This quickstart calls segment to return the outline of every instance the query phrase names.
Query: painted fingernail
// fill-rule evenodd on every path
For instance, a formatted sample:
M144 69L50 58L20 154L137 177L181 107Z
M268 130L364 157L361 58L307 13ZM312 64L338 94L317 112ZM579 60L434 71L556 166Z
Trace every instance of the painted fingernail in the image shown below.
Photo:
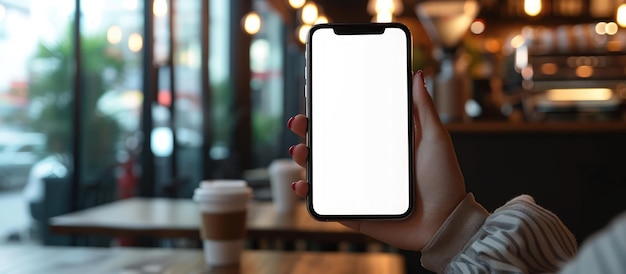
M293 155L293 151L295 147L295 145L292 145L289 149L289 153L292 157Z
M295 191L296 183L297 182L292 182L291 185L292 190Z
M418 73L420 77L425 89L427 88L425 80L423 71L421 70L419 70Z
M294 117L292 117L288 120L287 125L289 129L291 129L292 123L294 119Z

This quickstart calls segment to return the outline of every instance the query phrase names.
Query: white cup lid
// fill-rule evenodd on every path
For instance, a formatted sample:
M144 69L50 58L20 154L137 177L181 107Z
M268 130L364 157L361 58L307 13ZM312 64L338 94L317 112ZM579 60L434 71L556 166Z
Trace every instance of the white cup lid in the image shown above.
M270 164L268 167L268 171L271 172L276 172L280 170L299 171L304 169L304 168L298 165L294 160L290 159L274 159Z
M244 180L208 180L206 181L202 181L199 186L194 192L194 200L202 199L207 201L207 199L212 200L231 199L235 197L242 197L247 198L251 197L252 193L251 189Z

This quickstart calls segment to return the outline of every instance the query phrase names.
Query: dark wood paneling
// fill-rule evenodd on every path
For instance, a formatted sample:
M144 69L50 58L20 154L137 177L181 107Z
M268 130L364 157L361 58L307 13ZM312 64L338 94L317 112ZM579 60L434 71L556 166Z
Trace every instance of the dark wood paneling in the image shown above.
M536 199L537 203L557 214L581 242L591 234L604 226L617 214L626 209L626 200L623 195L626 191L626 159L626 130L574 131L549 131L505 132L494 130L473 131L452 131L451 134L462 170L465 176L467 189L475 194L478 201L491 211L506 203L510 199L521 194L530 194Z

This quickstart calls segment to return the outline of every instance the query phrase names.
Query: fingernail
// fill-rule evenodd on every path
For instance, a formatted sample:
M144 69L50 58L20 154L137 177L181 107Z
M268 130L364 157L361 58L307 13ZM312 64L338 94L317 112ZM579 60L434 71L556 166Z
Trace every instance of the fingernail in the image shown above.
M292 190L295 191L296 183L297 182L292 182L291 185Z
M291 117L288 121L287 125L290 130L291 128L291 126L294 119L294 117Z
M295 147L295 145L292 145L289 149L289 153L292 157L293 155L293 151Z
M425 80L423 71L421 70L419 70L418 73L420 77L422 82L425 89L427 88Z

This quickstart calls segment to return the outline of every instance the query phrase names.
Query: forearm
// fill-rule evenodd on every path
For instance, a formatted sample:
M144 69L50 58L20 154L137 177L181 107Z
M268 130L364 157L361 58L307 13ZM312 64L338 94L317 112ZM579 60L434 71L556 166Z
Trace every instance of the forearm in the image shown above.
M422 263L425 267L438 272L469 272L482 273L505 272L552 272L557 270L575 254L577 247L575 239L571 233L555 215L535 204L533 199L529 196L523 195L512 200L489 216L477 214L480 210L475 203L461 203L438 232L431 242L422 252ZM469 235L474 235L463 242L463 247L456 253L452 254L440 253L439 249L449 252L455 249L444 248L451 245L449 238L440 235ZM469 210L462 207L471 206L470 211L476 214L458 214ZM451 258L445 261L433 262L433 258ZM481 227L472 225L481 220L485 220ZM451 226L447 224L471 224L468 226Z

